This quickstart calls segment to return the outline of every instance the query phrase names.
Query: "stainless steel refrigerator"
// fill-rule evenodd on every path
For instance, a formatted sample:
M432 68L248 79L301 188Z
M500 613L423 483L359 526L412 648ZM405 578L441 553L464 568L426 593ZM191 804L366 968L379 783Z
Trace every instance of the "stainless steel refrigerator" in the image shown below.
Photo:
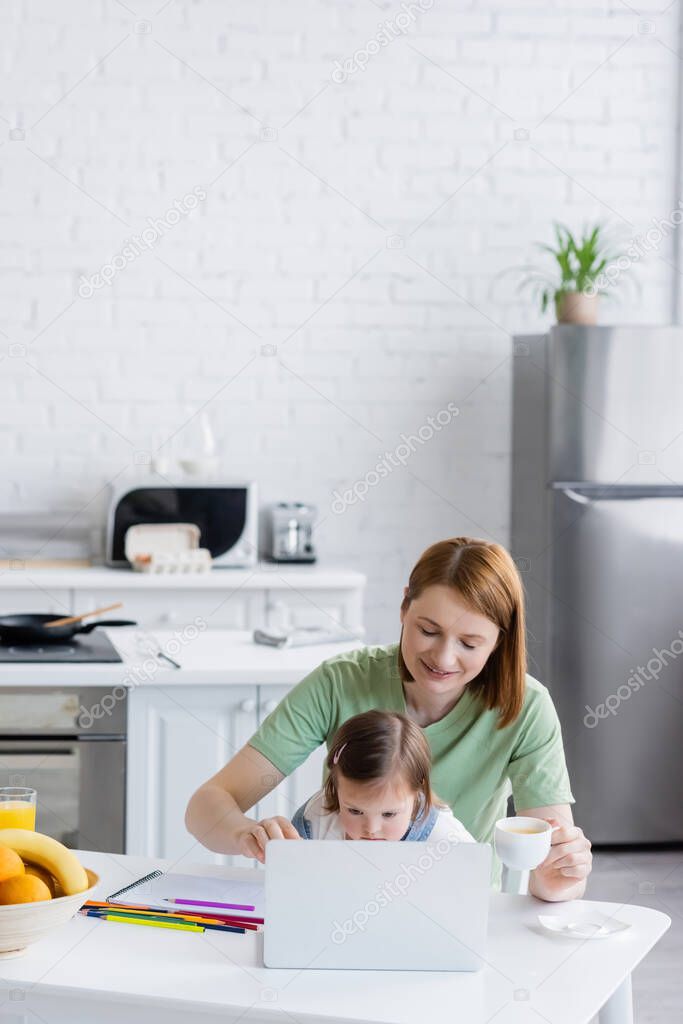
M525 583L528 611L530 672L549 687L559 713L576 806L574 817L595 844L642 844L683 842L683 329L668 327L580 327L561 325L542 336L521 336L514 338L511 547Z

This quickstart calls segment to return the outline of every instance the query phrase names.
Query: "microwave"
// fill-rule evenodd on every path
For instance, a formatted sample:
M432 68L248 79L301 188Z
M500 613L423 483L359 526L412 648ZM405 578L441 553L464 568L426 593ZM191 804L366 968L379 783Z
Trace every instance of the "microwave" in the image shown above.
M113 567L126 567L130 565L124 553L125 534L130 527L142 524L194 523L200 530L199 544L210 551L215 568L238 568L251 567L257 563L257 537L258 515L256 484L252 481L243 483L213 484L139 485L115 492L112 497L108 517L106 543L106 564Z

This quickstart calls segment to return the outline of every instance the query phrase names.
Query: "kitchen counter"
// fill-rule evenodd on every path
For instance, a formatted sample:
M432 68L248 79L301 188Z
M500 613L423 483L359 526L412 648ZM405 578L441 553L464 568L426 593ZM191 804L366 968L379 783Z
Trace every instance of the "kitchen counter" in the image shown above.
M244 569L214 568L210 572L187 574L139 573L131 569L96 566L80 568L33 568L18 561L17 568L0 570L0 588L50 591L62 589L89 590L115 590L128 587L142 590L193 589L211 590L234 589L258 590L262 589L319 588L346 586L364 586L366 578L362 573L318 563L311 565L291 565L260 562L257 567Z
M630 972L669 928L670 920L664 913L637 906L595 903L589 905L632 925L630 930L612 939L595 942L550 937L537 926L538 911L554 916L565 912L567 904L545 904L531 897L492 893L486 970L476 973L367 971L275 970L262 967L261 935L209 933L193 934L104 922L79 916L32 947L21 958L2 961L2 1021L44 1020L54 1024L119 1024L184 1024L191 1020L220 1020L227 1024L273 1024L296 1021L300 1024L411 1024L423 1020L484 1024L494 1018L502 1024L537 1024L541 1019L558 1024L587 1024L605 1003L604 1022L628 1022ZM81 852L82 863L101 875L100 897L167 863L139 857ZM253 877L251 869L195 866L195 873Z
M141 687L167 689L174 686L205 685L224 687L248 684L267 685L293 685L324 660L363 645L361 640L345 643L323 644L285 650L254 644L250 631L216 630L197 631L191 624L175 631L154 630L153 635L162 649L182 666L178 670L162 660L158 661L136 651L135 637L142 631L131 627L106 630L108 636L123 658L124 662L115 664L48 663L0 664L0 687L43 686L113 687L121 685L130 688Z

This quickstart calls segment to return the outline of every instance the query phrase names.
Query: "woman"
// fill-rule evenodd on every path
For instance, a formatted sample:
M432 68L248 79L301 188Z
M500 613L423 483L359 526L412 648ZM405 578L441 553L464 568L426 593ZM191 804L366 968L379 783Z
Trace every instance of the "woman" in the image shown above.
M557 825L548 857L530 876L529 892L549 902L582 897L592 862L589 841L573 823L570 790L558 717L547 689L526 673L523 590L515 565L503 547L479 539L457 538L434 544L424 552L411 573L401 607L401 636L398 644L360 649L325 661L291 691L232 760L193 795L186 811L186 826L208 848L221 853L240 853L263 861L265 845L272 838L299 839L296 829L282 816L256 822L244 814L324 742L328 743L339 726L352 716L376 707L408 715L423 729L432 751L432 786L476 840L491 841L495 821L504 815L511 785L517 815L542 817Z

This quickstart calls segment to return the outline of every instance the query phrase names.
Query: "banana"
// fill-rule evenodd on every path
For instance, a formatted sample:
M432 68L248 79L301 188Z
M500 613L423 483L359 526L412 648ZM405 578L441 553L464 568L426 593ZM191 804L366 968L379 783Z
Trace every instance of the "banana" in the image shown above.
M29 861L24 862L25 874L29 875L33 875L45 883L50 891L52 897L60 896L64 894L53 875L44 868Z
M74 895L88 888L88 878L86 872L74 854L61 843L49 836L28 830L10 828L0 830L0 844L10 847L24 860L29 860L45 869L57 879L65 895Z

